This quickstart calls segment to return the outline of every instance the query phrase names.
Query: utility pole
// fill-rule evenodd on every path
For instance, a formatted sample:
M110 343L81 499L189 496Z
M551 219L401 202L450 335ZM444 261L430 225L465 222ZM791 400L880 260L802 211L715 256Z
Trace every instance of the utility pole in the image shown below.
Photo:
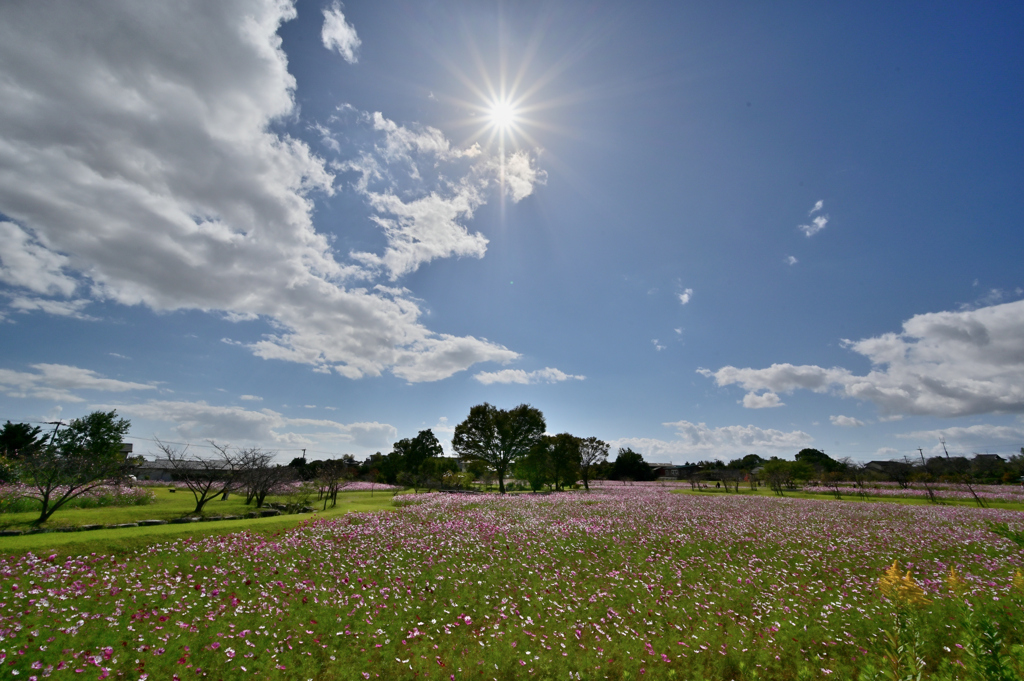
M58 421L46 422L46 424L55 426L54 430L50 437L50 442L52 443L55 437L60 426L67 425L61 420L56 420Z
M304 447L302 450L302 454L303 464L306 464L306 450Z

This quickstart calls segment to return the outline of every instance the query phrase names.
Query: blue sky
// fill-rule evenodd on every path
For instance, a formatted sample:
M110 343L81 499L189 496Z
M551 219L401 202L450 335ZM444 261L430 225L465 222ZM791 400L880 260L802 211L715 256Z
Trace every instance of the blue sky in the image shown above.
M166 4L113 3L101 14L74 3L4 3L0 20L0 420L42 422L112 408L132 420L137 452L153 452L151 439L263 446L289 460L305 447L313 458L372 453L429 426L444 442L474 404L532 404L545 412L549 431L596 437L643 452L649 461L692 461L753 453L788 456L807 446L864 461L940 451L1014 453L1024 444L1024 247L1023 8L1015 4L770 3L300 2L239 0Z

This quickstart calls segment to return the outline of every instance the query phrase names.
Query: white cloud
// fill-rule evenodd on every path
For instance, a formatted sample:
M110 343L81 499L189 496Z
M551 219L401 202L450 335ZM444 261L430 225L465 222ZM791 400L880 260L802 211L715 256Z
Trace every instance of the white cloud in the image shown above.
M357 447L363 450L385 449L397 438L397 429L386 423L370 422L344 423L323 419L290 418L267 408L257 411L235 406L215 406L204 402L170 401L151 401L146 403L103 405L97 408L115 409L121 414L132 418L173 424L173 429L177 436L189 440L214 440L224 444L261 446L266 448L315 446L328 447Z
M518 202L532 194L534 187L538 184L545 184L547 176L546 172L537 168L533 158L523 150L518 150L505 159L504 165L499 181L503 181L505 189L514 202Z
M437 424L432 428L432 432L436 433L442 433L450 435L454 433L455 427L449 423L447 417L440 417Z
M684 305L688 304L691 300L693 295L693 288L686 288L683 292L678 294L679 299L681 304Z
M899 434L898 437L920 441L936 441L943 440L960 445L967 446L974 444L982 444L994 441L1019 444L1024 438L1024 426L1003 426L992 424L978 424L973 426L961 427L955 427L931 430L917 431L909 433Z
M654 346L655 350L659 352L665 349L666 346L660 344L659 340L657 339L652 339L652 345Z
M381 112L374 112L370 117L374 130L384 133L382 141L376 145L376 151L386 163L392 164L400 162L415 167L416 157L422 155L441 161L449 161L465 157L474 158L481 154L479 146L474 144L467 149L454 148L441 131L430 126L420 126L413 128L402 126L384 117ZM410 170L414 175L418 175L418 170L414 167Z
M784 406L784 404L775 392L767 391L761 394L747 393L743 398L742 403L744 407L752 409L771 408Z
M354 187L364 195L376 214L371 218L383 231L388 243L383 255L361 252L350 254L371 270L385 269L392 281L436 259L457 256L483 258L489 241L481 233L471 233L464 224L487 199L487 192L496 184L517 202L531 194L535 186L546 182L546 172L537 168L531 155L520 150L503 160L485 155L476 144L466 149L455 148L436 128L401 126L376 112L357 116L362 123L370 123L377 138L372 150L338 164L339 169L360 173ZM445 179L453 175L460 179Z
M832 415L829 417L831 424L842 427L861 427L865 425L864 422L854 417L850 417L842 415Z
M438 258L457 256L484 257L488 241L482 234L469 232L459 221L471 218L474 211L484 202L478 187L468 183L462 183L451 196L445 197L432 193L416 200L404 201L392 193L368 194L370 205L380 214L372 219L383 229L388 241L388 247L383 257L367 254L359 254L360 259L369 264L381 264L389 271L391 281L416 270L420 265Z
M826 215L819 215L813 219L809 225L799 225L798 228L808 237L810 237L826 228L829 219L830 218Z
M56 364L35 364L30 366L37 373L23 372L0 368L0 390L11 397L44 399L83 403L84 399L73 392L79 390L89 390L107 392L123 392L137 390L151 390L156 386L106 378L93 371L72 366Z
M240 399L244 401L261 401L264 399L258 396L245 394L240 396Z
M790 255L785 258L784 262L788 265L792 266L798 263L798 259L794 256Z
M808 216L812 215L816 212L822 211L824 203L823 200L818 200L815 204L813 208L809 211Z
M719 386L738 384L750 393L766 390L781 393L803 389L873 402L886 418L902 414L957 416L990 413L1024 413L1024 300L974 310L920 314L905 322L901 333L891 333L854 342L844 341L846 346L871 361L873 370L862 377L840 367L827 368L811 365L774 364L765 369L724 367L715 372L702 369L697 372L713 378Z
M495 372L482 372L475 374L474 378L484 385L490 385L495 383L506 384L522 384L555 383L570 380L585 380L585 376L579 375L571 375L554 368L547 367L543 369L530 372L508 369Z
M703 423L694 423L684 420L662 424L676 430L676 438L672 440L645 438L627 438L611 441L612 448L629 447L644 454L648 460L677 459L684 457L703 457L708 456L725 459L741 454L754 453L766 454L784 452L795 452L813 442L813 438L808 434L799 430L787 432L771 429L763 429L753 425L741 426L737 425L712 428Z
M359 60L356 51L361 43L354 26L346 21L339 2L335 1L329 9L323 9L324 22L321 33L321 37L324 47L330 50L336 50L349 64L354 64Z
M882 447L877 449L874 455L874 460L892 460L899 454L899 450L889 447Z
M371 275L364 266L336 261L327 237L313 228L311 195L334 193L334 177L305 143L271 130L271 123L296 114L293 79L276 29L296 14L290 3L273 0L193 1L167 6L126 1L106 3L102 14L87 5L70 3L57 12L40 3L0 3L0 102L0 212L12 218L4 228L3 282L56 297L87 289L91 298L167 311L189 309L217 312L235 320L262 318L276 330L249 348L258 356L302 363L353 378L390 371L410 381L442 379L481 361L508 362L519 354L483 339L439 335L422 326L418 305L405 294L351 286ZM399 212L386 218L415 229L426 219L447 228L437 214L469 219L477 187L446 197L456 207L412 202L405 208L383 201L383 208ZM406 272L415 259L480 253L481 241L470 238L472 248L459 241L396 260L393 272ZM81 316L81 301L41 301L16 296L17 309ZM188 36L189 49L183 51L180 36Z
M34 239L24 230L12 222L0 221L0 280L10 285L27 289L38 294L71 296L77 287L76 281L64 272L67 262L67 258L48 249Z
M85 314L81 311L91 301L81 299L66 301L20 296L10 296L10 308L22 312L39 311L58 316L65 316L85 320L95 321L94 317Z

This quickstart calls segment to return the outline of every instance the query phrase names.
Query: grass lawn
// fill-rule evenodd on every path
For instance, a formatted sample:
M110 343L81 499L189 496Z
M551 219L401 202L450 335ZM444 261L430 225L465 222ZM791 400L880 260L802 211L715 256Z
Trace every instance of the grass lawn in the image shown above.
M60 556L73 555L84 551L114 553L135 550L149 543L184 537L199 537L247 530L257 532L280 532L316 517L334 518L352 512L367 512L393 508L391 491L359 492L340 492L336 508L323 509L323 503L314 503L315 514L292 514L262 518L213 521L189 524L174 524L144 527L91 530L83 532L56 532L0 538L0 554L15 554L27 551L56 553ZM168 488L154 488L156 502L151 505L59 510L44 527L51 529L92 524L106 525L136 522L147 519L170 520L188 515L195 507L194 497L186 489L170 492ZM244 504L244 496L230 495L228 500L215 499L207 503L204 509L204 516L243 515L256 509ZM39 513L0 514L0 528L28 529ZM288 502L285 497L266 500Z

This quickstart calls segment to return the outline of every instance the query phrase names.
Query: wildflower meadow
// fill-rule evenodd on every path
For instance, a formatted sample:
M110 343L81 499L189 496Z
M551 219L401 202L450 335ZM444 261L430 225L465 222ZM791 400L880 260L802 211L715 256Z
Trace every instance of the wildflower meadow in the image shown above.
M395 497L395 510L309 521L276 535L241 533L153 544L118 555L25 555L0 558L0 675L40 678L509 679L811 679L930 678L1021 678L1024 551L992 530L996 522L1021 530L1021 512L956 506L916 506L743 496L686 496L662 488L636 486L552 495L412 495Z

